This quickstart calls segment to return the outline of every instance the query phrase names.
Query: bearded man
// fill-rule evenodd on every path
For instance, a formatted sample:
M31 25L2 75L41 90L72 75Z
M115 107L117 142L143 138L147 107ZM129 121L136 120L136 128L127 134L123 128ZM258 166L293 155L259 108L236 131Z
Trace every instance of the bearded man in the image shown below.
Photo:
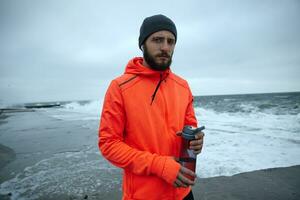
M173 21L164 15L154 15L144 19L140 29L139 46L143 53L143 57L135 57L128 62L124 74L112 81L105 95L99 130L99 147L104 157L114 165L124 170L123 181L123 200L144 199L158 200L167 199L193 199L191 188L196 182L186 177L197 177L194 172L180 165L174 158L178 158L181 146L181 138L177 134L186 124L197 128L197 123L193 106L193 97L188 84L185 80L173 73L170 68L177 39L177 30ZM193 149L195 154L200 154L203 144L204 132L197 132L195 140L190 142L190 149Z

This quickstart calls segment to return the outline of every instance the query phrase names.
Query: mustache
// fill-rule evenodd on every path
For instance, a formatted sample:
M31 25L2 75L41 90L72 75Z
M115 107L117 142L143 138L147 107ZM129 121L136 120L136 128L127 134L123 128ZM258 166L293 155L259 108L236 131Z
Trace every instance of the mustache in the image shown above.
M156 55L158 56L156 57L163 57L170 58L171 57L168 53L164 52L161 53Z

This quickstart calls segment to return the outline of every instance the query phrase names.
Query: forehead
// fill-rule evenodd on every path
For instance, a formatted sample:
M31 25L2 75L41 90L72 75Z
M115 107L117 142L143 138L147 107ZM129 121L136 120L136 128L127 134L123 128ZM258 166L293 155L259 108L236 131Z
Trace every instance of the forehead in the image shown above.
M149 38L158 37L170 38L175 40L175 37L172 32L165 30L161 30L163 31L159 31L154 33L149 36Z

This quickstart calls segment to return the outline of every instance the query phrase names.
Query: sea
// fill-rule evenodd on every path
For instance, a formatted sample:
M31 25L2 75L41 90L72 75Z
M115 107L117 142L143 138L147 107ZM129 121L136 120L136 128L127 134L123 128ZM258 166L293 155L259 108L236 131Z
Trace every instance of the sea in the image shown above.
M206 178L220 176L231 176L237 174L261 169L294 166L300 164L300 92L292 92L290 93L248 94L230 95L200 96L194 96L194 107L199 126L205 126L204 146L202 152L197 158L197 175L201 178ZM96 136L98 127L103 100L56 102L43 102L18 105L19 108L32 109L40 110L48 116L57 119L65 121L82 121L87 128L94 131ZM43 175L50 176L46 179L51 181L51 176L57 176L57 180L62 175L56 174L52 171L55 168L47 165L52 162L57 164L59 160L71 160L65 166L75 165L84 160L89 165L81 165L70 170L75 174L92 174L100 168L111 167L106 163L93 161L100 156L96 145L82 153L78 152L61 154L62 157L48 158L34 166L26 168L25 172L21 174L24 179L15 178L1 184L0 192L7 191L13 187L26 187L19 182L29 179L33 175L40 175L38 171L41 167ZM61 171L64 166L60 166L60 170L55 171ZM33 174L32 170L36 170Z
M200 96L195 98L195 110L199 125L206 125L205 138L205 144L202 154L198 157L197 164L197 171L200 177L229 176L239 173L262 169L270 168L291 166L300 164L300 92L296 93L282 93L260 94L232 95L208 96Z

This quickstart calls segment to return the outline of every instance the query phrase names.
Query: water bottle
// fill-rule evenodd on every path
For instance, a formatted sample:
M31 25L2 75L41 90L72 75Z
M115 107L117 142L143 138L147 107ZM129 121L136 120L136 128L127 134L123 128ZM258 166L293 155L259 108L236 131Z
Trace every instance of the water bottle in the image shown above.
M197 139L195 137L196 133L197 133L205 129L204 125L198 128L197 128L190 126L184 126L181 137L182 137L181 149L179 159L180 164L185 167L189 169L194 172L195 172L196 168L196 156L193 151L195 151L189 148L190 146L190 141ZM195 178L186 174L185 176L191 180L193 181L194 179Z

